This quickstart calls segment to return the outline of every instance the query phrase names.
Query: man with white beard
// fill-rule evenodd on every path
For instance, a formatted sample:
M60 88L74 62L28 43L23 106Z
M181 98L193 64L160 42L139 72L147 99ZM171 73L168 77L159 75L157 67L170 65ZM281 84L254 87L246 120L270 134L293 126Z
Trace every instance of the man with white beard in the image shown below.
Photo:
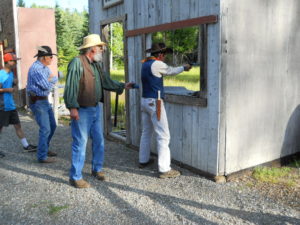
M92 148L93 154L91 175L97 179L103 181L106 179L103 171L104 153L104 140L101 122L102 113L98 102L103 102L103 90L115 91L119 94L123 93L124 88L128 89L132 88L133 83L122 83L110 79L108 75L104 73L101 67L102 56L106 43L102 42L98 34L91 34L83 38L83 45L78 49L81 51L79 56L74 58L68 65L64 95L64 99L66 106L70 111L71 123L71 129L73 141L71 146L72 150L72 163L70 173L70 184L77 188L87 188L91 185L82 178L82 169L84 165L86 149L86 146L89 136L92 140Z

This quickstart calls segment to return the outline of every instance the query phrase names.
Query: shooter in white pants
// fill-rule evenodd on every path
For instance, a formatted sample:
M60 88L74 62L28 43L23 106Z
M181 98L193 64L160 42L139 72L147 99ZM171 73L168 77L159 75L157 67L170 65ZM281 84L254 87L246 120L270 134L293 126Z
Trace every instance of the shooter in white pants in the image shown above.
M163 62L166 54L173 52L171 48L167 48L164 43L154 43L151 48L145 51L152 54L145 59L142 66L141 76L142 80L142 98L141 102L142 120L142 127L143 125L139 154L139 164L141 169L154 162L150 158L150 152L151 140L153 132L154 131L156 135L156 139L158 155L158 162L159 178L165 178L176 177L180 175L180 172L171 168L171 159L169 146L170 136L167 117L164 105L164 98L163 77L169 75L176 75L184 71L190 70L191 66L188 64L178 67L172 67ZM158 119L158 113L157 115L159 94L161 95L160 106L160 115Z

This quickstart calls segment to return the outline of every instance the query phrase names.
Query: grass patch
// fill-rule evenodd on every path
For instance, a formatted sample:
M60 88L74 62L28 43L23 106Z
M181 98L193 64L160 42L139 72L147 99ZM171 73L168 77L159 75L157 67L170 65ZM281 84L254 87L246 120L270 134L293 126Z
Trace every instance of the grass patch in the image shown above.
M64 209L65 209L69 207L68 205L58 206L51 205L47 207L49 208L49 214L52 215L53 215L57 213Z
M296 185L297 183L297 179L300 179L299 174L293 172L293 169L289 167L274 168L274 167L258 167L254 169L252 176L257 180L263 182L271 183L276 184L281 184L292 187Z
M120 82L124 82L125 78L124 71L124 69L119 69L121 70L112 70L110 71L110 75L113 80L116 80Z
M43 201L30 205L30 208L37 208L43 211L46 209L47 210L49 215L53 215L58 213L63 210L69 208L69 205L65 204L67 205L56 206L52 203L49 201Z
M181 74L174 76L165 76L164 79L164 86L181 86L185 87L190 90L197 91L199 91L200 83L200 67L193 67L190 71L181 73ZM124 71L125 70L122 69L118 70L111 70L110 73L112 79L122 82L124 82Z

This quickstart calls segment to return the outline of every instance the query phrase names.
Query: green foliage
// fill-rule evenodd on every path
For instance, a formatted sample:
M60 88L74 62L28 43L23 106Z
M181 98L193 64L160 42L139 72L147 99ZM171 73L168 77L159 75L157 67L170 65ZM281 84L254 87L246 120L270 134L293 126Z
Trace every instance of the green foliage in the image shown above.
M123 40L123 27L122 23L117 22L111 24L110 31L111 39L109 43L109 47L111 51L111 53L113 57L113 68L115 68L120 69L124 67L124 50L123 45L124 47Z
M152 41L157 43L160 42L164 42L168 47L172 47L174 52L171 59L170 60L170 56L167 60L168 60L174 64L182 63L188 61L195 61L189 57L191 56L195 57L197 54L198 42L199 28L197 27L188 27L186 28L173 30L171 31L167 31L154 33L152 37Z
M25 7L26 6L24 0L18 0L17 5L19 7Z
M113 80L116 80L120 82L124 82L124 76L125 78L124 73L124 69L121 69L117 70L112 70L110 71L110 75Z
M52 7L45 5L44 6L38 5L35 3L33 3L30 8L43 8L47 9L52 8Z
M88 34L88 13L84 10L81 14L77 11L71 11L67 9L65 10L61 9L57 3L55 9L55 15L56 27L57 39L58 61L59 70L66 71L66 68L71 59L75 57L79 53L78 48L82 43L82 38Z
M287 167L277 168L271 167L273 168L263 167L258 167L254 169L253 176L256 179L263 182L278 183L280 182L280 178L281 179L288 176L292 169Z

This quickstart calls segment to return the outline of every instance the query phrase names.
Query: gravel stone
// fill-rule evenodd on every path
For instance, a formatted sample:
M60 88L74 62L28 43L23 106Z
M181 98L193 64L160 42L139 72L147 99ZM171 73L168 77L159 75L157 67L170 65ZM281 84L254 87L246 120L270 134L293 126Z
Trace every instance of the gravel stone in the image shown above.
M106 141L106 154L104 170L109 180L104 182L99 181L90 176L91 166L91 143L88 144L85 166L83 170L83 177L93 186L88 189L76 189L68 184L71 153L71 140L70 127L59 125L53 138L50 150L58 153L57 162L52 164L37 164L36 154L24 152L12 126L4 129L0 136L0 148L7 156L0 159L0 219L0 225L53 224L63 225L74 224L114 224L137 225L147 224L151 225L158 224L170 225L179 224L200 224L204 225L229 224L264 224L277 225L300 224L300 212L296 209L265 197L258 192L244 188L232 182L218 184L186 170L173 165L182 172L182 176L172 179L157 179L157 158L155 164L144 169L138 169L138 152L130 149L122 144ZM38 138L38 127L31 117L24 114L20 116L22 126L30 143L37 144Z

